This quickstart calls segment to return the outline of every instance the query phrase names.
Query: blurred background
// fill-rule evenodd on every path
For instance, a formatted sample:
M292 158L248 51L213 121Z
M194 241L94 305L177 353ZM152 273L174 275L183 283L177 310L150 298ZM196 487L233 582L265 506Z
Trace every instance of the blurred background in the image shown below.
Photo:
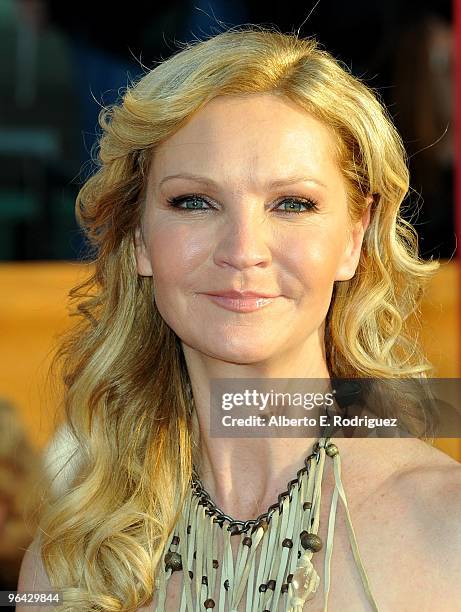
M254 0L171 0L164 2L133 0L128 11L124 3L89 0L0 0L0 483L0 589L15 589L20 561L31 534L21 519L25 493L42 469L45 478L44 458L59 420L59 384L52 390L45 385L45 375L60 332L70 324L66 306L69 289L88 274L89 254L74 217L74 201L79 188L94 170L92 157L98 133L97 117L102 105L114 103L128 83L176 51L175 41L187 41L217 33L228 26L250 23L273 25L286 32L299 29L301 36L316 35L323 45L381 95L402 136L409 154L412 186L403 214L417 228L421 258L438 257L443 263L423 302L423 343L439 378L459 377L459 310L454 183L455 135L454 126L454 77L455 43L452 1L436 0L371 2L363 0L345 3L340 0L265 2ZM461 462L460 439L438 439L435 445Z

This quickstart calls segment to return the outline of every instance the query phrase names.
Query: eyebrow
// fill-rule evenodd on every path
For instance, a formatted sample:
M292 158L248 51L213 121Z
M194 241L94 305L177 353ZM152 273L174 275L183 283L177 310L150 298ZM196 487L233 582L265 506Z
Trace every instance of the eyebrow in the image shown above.
M328 189L326 185L320 181L311 177L299 176L292 176L269 181L265 184L267 188L274 188L297 183L304 182L309 182L314 183L326 189ZM178 174L168 175L162 179L159 184L159 188L165 183L170 180L179 178L186 179L212 186L216 188L220 185L212 179L207 177L191 173L176 173Z

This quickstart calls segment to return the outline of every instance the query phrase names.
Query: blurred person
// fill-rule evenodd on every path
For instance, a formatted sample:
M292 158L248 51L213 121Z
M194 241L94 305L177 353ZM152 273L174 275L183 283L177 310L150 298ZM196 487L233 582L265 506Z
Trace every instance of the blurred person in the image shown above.
M47 489L47 482L40 453L34 449L28 438L14 406L4 400L0 400L0 590L16 590L20 566L24 553L31 541L38 524L40 516L41 496Z

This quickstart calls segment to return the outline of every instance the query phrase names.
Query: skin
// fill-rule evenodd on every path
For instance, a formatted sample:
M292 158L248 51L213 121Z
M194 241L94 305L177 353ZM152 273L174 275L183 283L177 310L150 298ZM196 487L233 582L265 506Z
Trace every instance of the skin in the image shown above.
M334 282L353 278L357 267L364 233L369 222L369 200L362 218L352 224L348 210L348 196L342 175L334 156L335 137L329 129L296 105L271 95L254 95L250 97L219 97L210 102L156 151L148 176L147 197L141 226L136 233L136 260L139 275L153 276L156 303L161 315L181 340L193 388L201 439L202 481L221 509L241 519L265 510L296 473L316 438L212 438L209 434L209 385L212 378L329 378L324 349L324 322L331 300ZM230 312L211 302L202 292L231 288L281 295L270 306L251 313ZM196 193L203 197L200 211L178 210L169 206L167 199ZM304 213L286 212L288 196L315 200L319 209L296 208ZM201 175L215 181L215 186L187 178L163 179L179 173ZM267 182L294 176L310 179L273 188ZM348 453L350 440L345 440L341 450Z

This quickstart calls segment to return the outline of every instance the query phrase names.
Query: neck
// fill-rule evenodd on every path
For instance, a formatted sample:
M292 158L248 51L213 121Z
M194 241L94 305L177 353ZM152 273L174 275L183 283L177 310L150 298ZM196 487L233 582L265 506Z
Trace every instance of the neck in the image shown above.
M304 458L311 453L320 433L306 437L211 437L210 432L211 421L210 408L210 383L213 378L241 378L324 379L326 384L330 379L325 360L289 359L282 358L276 363L243 364L224 363L195 352L187 346L183 346L192 386L195 408L193 417L196 435L199 439L196 466L203 485L216 505L225 513L240 521L256 517L277 501L278 494L286 490L288 482L296 477L296 473L304 464ZM342 457L352 463L357 455L361 440L342 438L338 444ZM326 475L326 482L334 476Z

